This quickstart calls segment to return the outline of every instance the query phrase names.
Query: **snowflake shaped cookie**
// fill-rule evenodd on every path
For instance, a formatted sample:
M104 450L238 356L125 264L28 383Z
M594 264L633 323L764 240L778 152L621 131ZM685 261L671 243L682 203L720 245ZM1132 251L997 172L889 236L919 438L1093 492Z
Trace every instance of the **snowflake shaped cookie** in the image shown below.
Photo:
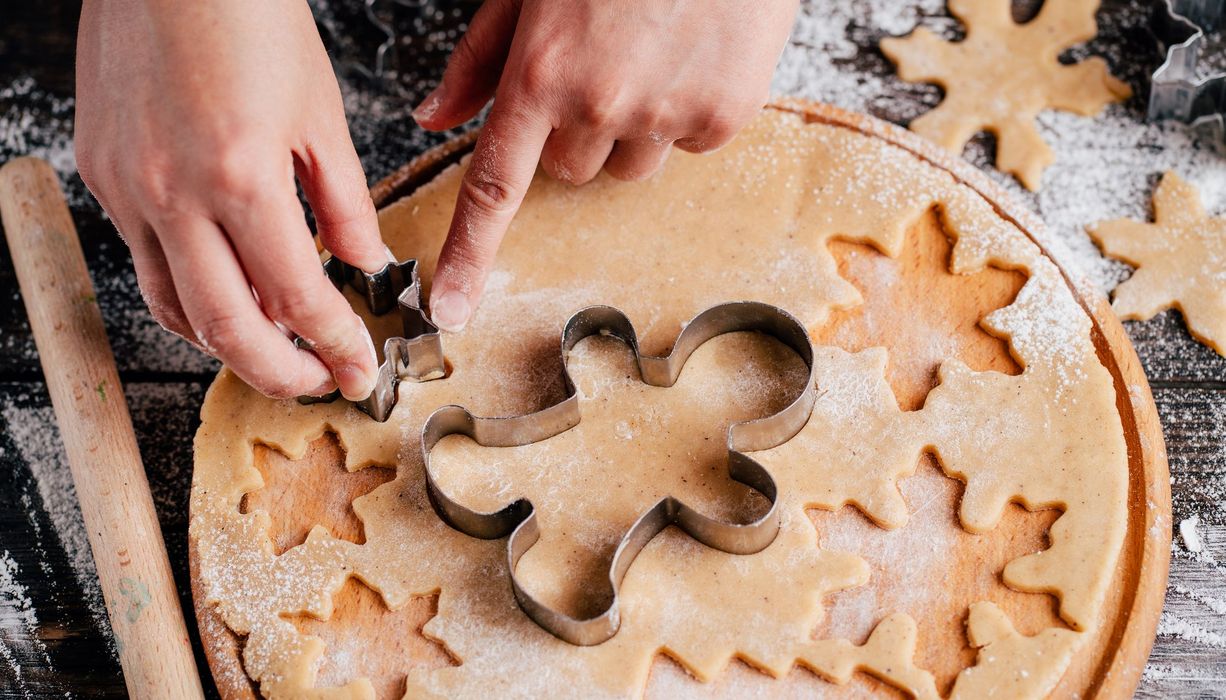
M945 98L938 107L910 122L910 129L957 153L978 132L987 131L997 138L997 163L1000 170L1014 174L1031 191L1039 189L1042 172L1055 158L1035 126L1035 117L1044 109L1058 109L1092 117L1108 104L1131 96L1129 86L1110 75L1105 62L1097 56L1068 66L1057 60L1063 51L1096 36L1095 14L1099 0L1065 0L1045 3L1037 17L1024 24L1014 23L1009 0L949 0L948 9L967 27L964 41L948 42L921 26L904 38L883 38L880 48L898 68L900 77L907 81L934 83L945 89Z
M792 438L808 421L815 399L813 349L804 325L772 305L738 301L712 307L686 324L669 355L655 358L638 352L638 336L626 315L609 307L590 307L575 314L561 333L568 398L553 406L527 415L504 418L478 418L457 405L440 408L425 422L422 446L431 501L442 518L459 531L488 540L507 536L508 570L519 606L539 625L565 641L586 647L610 640L620 626L618 587L640 550L669 525L675 525L701 543L732 554L755 554L771 544L779 529L778 487L769 471L744 452L772 448ZM746 358L727 357L718 365L732 372L731 381L679 382L685 362L712 338L736 331L756 331L779 340L796 355L780 359L784 368L798 356L808 370L803 381L775 393L782 404L764 416L737 406L737 381L748 381ZM590 362L588 337L613 335L633 352L614 354L606 347L594 351L602 361ZM450 460L434 457L446 438L466 434L474 442L451 444ZM480 475L465 486L457 474ZM661 394L680 395L677 402Z
M1209 218L1195 188L1172 172L1166 172L1153 195L1154 224L1125 219L1101 222L1089 228L1089 233L1106 254L1138 268L1134 274L1113 290L1113 309L1124 319L1147 320L1163 310L1174 307L1183 312L1190 334L1221 354L1226 356L1226 218Z

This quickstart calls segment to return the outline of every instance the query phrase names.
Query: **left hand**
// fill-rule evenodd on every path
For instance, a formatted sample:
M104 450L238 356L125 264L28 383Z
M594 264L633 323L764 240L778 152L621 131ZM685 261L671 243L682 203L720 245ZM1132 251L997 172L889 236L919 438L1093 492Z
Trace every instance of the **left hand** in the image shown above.
M709 152L726 144L767 102L770 80L794 20L798 0L486 0L454 52L441 83L413 113L423 127L434 130L453 128L474 117L493 96L494 103L476 146L459 194L454 217L433 278L430 307L434 322L449 332L464 328L479 300L500 243L531 182L538 162L555 178L577 185L589 181L603 168L618 179L646 179L660 168L673 145L689 152Z

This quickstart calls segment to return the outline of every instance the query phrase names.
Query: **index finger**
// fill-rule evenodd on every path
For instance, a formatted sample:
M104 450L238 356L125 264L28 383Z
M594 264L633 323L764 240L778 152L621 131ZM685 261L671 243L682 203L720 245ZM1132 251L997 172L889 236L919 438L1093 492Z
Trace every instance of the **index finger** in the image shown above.
M553 128L548 120L496 100L477 142L467 171L462 181L451 225L434 273L430 299L431 318L443 330L459 331L467 324L479 300L499 246L532 181L544 144Z

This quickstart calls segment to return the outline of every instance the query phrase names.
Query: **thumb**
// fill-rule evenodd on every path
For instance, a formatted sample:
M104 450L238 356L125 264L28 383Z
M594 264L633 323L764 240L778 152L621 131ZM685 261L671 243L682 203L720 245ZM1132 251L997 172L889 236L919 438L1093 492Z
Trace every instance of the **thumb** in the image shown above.
M443 130L453 128L473 118L495 94L510 47L520 12L520 0L486 0L476 12L467 31L453 50L440 85L425 98L413 112L414 119L424 128L431 130Z
M467 324L479 300L498 248L533 178L542 148L552 129L549 120L515 108L501 108L502 101L496 101L476 143L470 163L461 185L452 222L433 277L430 300L431 317L436 325L447 331L459 331Z
M368 272L377 271L389 261L389 254L380 234L377 214L366 183L366 178L343 121L338 135L307 146L295 161L295 170L315 217L320 240L324 247L339 258Z

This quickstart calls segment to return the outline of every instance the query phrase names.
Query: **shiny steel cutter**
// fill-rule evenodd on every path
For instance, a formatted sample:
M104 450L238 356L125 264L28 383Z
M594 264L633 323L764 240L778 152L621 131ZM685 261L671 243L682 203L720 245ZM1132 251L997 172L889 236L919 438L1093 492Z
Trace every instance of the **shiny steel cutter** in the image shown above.
M522 610L541 627L568 643L584 646L597 645L613 637L621 625L618 589L638 553L660 532L672 524L707 546L733 554L753 554L768 547L780 528L777 485L768 471L745 453L775 447L793 438L809 420L816 398L813 345L803 324L783 309L754 301L721 303L702 312L685 325L667 356L642 355L636 331L623 312L608 306L590 306L572 315L563 328L560 347L564 366L571 350L583 339L595 335L615 336L632 349L644 383L668 388L676 382L687 359L702 344L722 334L751 330L772 336L791 348L807 366L805 385L789 405L773 415L729 426L726 436L729 476L760 492L771 504L766 513L748 523L727 523L704 515L678 499L668 495L646 510L622 536L607 573L614 596L608 608L594 617L579 619L552 608L532 596L521 584L515 574L519 559L539 540L540 532L533 505L523 498L495 512L476 512L453 499L438 485L430 463L431 450L447 435L464 435L486 447L508 447L540 442L577 426L581 420L579 398L568 370L564 369L565 400L532 414L507 417L477 417L461 406L443 406L430 415L423 426L420 443L430 501L440 517L455 530L483 539L507 538L507 565L514 594ZM338 289L348 285L363 295L370 311L378 316L396 309L403 319L404 335L387 339L375 391L355 406L381 423L391 417L401 380L428 381L446 376L440 331L425 316L421 303L421 287L415 259L391 264L370 275L333 257L324 263L325 272ZM299 397L303 404L335 401L340 395L335 392L323 397Z

